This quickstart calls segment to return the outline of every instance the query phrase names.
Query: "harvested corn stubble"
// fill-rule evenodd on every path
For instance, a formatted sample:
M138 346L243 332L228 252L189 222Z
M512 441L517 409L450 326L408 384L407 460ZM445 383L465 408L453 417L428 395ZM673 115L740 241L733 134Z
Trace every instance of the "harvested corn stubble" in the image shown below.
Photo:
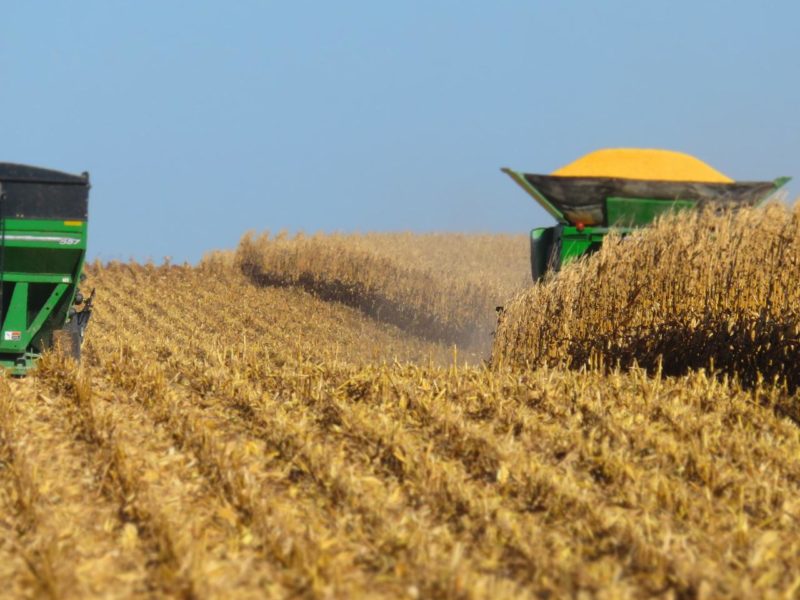
M481 598L796 597L800 567L800 436L791 416L798 396L767 381L727 382L699 369L677 377L650 376L642 369L491 368L481 362L463 363L463 349L443 346L294 285L256 286L232 255L219 254L197 267L125 264L89 265L89 276L103 301L97 303L79 367L55 355L45 355L35 376L0 387L0 565L5 597L106 598ZM555 320L551 334L591 347L590 326L607 335L605 321L581 322L592 300L604 302L618 292L633 303L619 318L668 321L678 302L688 301L691 330L703 333L701 291L707 288L709 311L722 306L746 325L759 301L766 322L798 308L791 271L797 226L793 213L768 210L741 223L760 243L737 240L737 225L697 215L698 224L687 224L676 250L687 264L665 294L647 296L646 276L630 269L648 264L658 285L666 285L671 255L660 242L647 251L646 237L631 239L619 263L603 262L584 299L569 285L540 297L545 315L573 310ZM527 247L481 240L498 262L524 261ZM368 272L363 282L390 298L406 282ZM468 271L504 287L490 261L474 261ZM711 233L726 253L693 255L692 244L707 252ZM675 355L687 351L681 338L664 338ZM530 331L522 326L517 342L524 353ZM575 283L580 270L569 268L559 276ZM365 255L353 252L342 258L347 265ZM783 261L787 273L777 277L773 265ZM733 336L734 349L745 348L745 338ZM736 275L744 268L750 287ZM769 277L754 272L761 263Z

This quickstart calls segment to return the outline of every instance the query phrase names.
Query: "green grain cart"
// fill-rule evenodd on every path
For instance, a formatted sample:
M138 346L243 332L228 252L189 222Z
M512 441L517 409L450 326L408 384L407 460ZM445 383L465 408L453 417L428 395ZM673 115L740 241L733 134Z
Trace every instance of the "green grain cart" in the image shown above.
M92 296L85 299L79 290L86 252L89 180L88 174L76 175L18 164L0 163L0 300L2 327L0 331L0 365L13 375L23 375L32 368L42 352L58 341L66 351L79 358L84 332L91 314Z
M779 178L772 182L709 183L594 177L576 177L530 174L503 168L505 172L540 204L557 222L556 226L535 228L531 232L531 267L533 279L538 282L549 271L558 271L565 263L598 250L605 236L613 229L624 235L636 229L651 223L660 215L666 212L699 207L711 203L727 206L751 206L761 203L788 182L790 178Z

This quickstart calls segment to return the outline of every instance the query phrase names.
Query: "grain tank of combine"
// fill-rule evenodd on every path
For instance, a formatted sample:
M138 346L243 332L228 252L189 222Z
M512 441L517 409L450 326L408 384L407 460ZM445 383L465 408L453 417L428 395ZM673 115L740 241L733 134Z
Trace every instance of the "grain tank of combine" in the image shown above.
M591 153L549 175L523 173L506 168L502 169L543 207L557 222L556 226L535 228L531 233L531 267L533 279L539 281L547 272L558 271L565 263L598 250L605 236L613 230L625 235L638 228L651 224L659 215L672 211L696 208L711 204L734 207L757 205L765 200L785 184L790 178L782 178L766 182L736 182L690 155L662 150L630 149L608 149Z
M89 174L73 175L47 169L8 163L0 163L0 322L0 366L15 375L22 375L32 368L40 354L57 341L77 359L87 323L91 314L91 297L85 300L78 289L83 273L87 236Z

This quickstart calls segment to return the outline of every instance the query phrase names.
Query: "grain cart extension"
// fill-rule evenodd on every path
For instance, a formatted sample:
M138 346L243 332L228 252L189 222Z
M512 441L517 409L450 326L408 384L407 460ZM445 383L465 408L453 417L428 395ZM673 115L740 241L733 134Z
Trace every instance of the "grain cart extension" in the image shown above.
M78 358L85 329L91 314L92 297L85 301L77 288L82 278L86 247L89 181L88 174L75 175L24 165L0 163L0 364L14 375L22 375L32 368L43 350L52 346L56 337L74 357Z
M605 236L613 229L623 235L651 223L661 214L672 211L700 207L710 204L736 207L757 205L765 200L785 184L790 178L780 178L770 182L729 182L670 181L611 177L585 177L530 174L503 168L505 172L540 204L557 222L556 226L536 228L531 231L531 267L533 279L537 281L550 271L556 271L570 261L598 250Z

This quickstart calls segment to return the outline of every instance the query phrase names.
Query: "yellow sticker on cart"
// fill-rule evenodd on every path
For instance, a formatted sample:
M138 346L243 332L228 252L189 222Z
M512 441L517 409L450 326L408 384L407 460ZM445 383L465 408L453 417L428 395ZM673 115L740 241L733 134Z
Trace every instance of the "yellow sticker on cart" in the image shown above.
M82 225L83 222L81 221L64 221L64 225L67 226L78 226Z

